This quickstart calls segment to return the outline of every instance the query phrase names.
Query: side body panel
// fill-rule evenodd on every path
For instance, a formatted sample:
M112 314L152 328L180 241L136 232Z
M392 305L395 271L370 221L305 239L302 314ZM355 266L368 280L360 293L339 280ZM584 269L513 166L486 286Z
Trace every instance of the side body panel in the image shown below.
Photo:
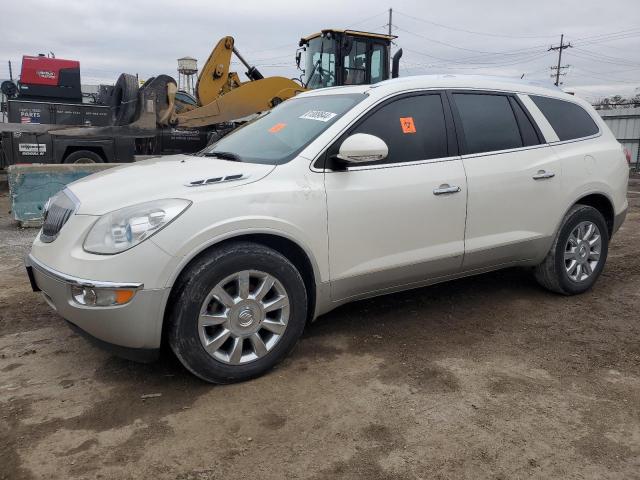
M557 225L565 212L558 207L562 199L562 166L553 150L545 144L537 147L519 149L509 152L462 156L468 181L468 201L464 269L473 269L497 264L538 259L546 254ZM555 177L543 179L533 179L541 171L553 173Z
M385 168L326 173L326 179L332 299L336 301L390 288L419 282L429 278L460 271L464 249L464 233L466 202L466 190L464 169L459 159L443 161L392 165ZM447 195L434 195L434 190L443 184L460 187L460 192Z

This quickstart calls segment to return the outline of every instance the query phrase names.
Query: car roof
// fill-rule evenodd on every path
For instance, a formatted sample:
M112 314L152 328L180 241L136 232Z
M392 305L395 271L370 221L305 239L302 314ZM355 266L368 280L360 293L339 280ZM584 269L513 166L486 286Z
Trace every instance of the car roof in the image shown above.
M504 77L480 75L441 74L443 75L425 75L401 77L384 81L371 85L332 87L309 91L301 94L305 96L357 93L365 93L375 96L385 96L390 94L419 89L461 89L502 91L556 97L566 99L570 96L551 83L545 83Z

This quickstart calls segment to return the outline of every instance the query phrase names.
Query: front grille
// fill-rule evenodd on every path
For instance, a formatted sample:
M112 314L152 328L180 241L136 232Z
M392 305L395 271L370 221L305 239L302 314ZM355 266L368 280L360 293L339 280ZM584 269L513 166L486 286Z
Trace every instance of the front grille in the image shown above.
M40 237L41 241L48 243L53 242L57 237L61 229L73 214L77 208L78 204L72 194L65 189L49 200L49 206L45 209L43 226Z

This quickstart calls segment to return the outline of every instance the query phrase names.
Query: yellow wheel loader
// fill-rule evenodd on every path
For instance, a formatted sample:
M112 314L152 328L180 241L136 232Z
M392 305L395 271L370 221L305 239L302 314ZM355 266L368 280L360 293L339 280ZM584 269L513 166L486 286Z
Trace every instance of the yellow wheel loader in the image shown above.
M120 105L111 105L120 112L126 106L130 113L127 118L136 118L134 111L140 114L142 99L155 98L156 125L184 128L221 126L219 134L224 134L234 128L233 123L267 110L305 90L346 85L373 84L397 76L401 49L390 60L390 45L395 36L350 30L327 29L300 39L295 58L297 67L302 73L298 80L279 76L265 77L240 54L231 36L223 37L215 46L199 75L196 86L195 97L178 91L175 80L166 74L147 80L139 91L119 93ZM233 54L246 68L247 81L242 81L236 72L231 71L231 62ZM133 124L142 125L140 117ZM304 68L300 67L304 55Z

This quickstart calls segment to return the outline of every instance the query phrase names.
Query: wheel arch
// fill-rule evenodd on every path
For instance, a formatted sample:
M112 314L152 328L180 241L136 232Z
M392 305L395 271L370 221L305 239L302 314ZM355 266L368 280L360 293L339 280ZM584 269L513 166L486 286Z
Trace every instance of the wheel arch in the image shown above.
M307 293L307 321L311 321L314 317L316 309L317 297L317 287L320 277L318 267L311 253L298 242L280 232L238 232L233 235L218 239L193 252L191 256L185 259L172 277L169 297L170 299L181 275L197 260L219 246L236 242L247 241L259 244L277 251L290 261L299 271L303 279ZM164 307L166 320L167 305Z
M613 203L609 197L602 193L591 193L581 197L571 206L578 204L590 206L599 211L605 219L609 235L610 238L613 233L615 214Z
M94 145L89 146L83 145L68 145L65 149L63 154L61 158L61 163L65 163L67 157L76 152L81 151L88 151L96 154L102 158L103 162L109 162L102 146Z

